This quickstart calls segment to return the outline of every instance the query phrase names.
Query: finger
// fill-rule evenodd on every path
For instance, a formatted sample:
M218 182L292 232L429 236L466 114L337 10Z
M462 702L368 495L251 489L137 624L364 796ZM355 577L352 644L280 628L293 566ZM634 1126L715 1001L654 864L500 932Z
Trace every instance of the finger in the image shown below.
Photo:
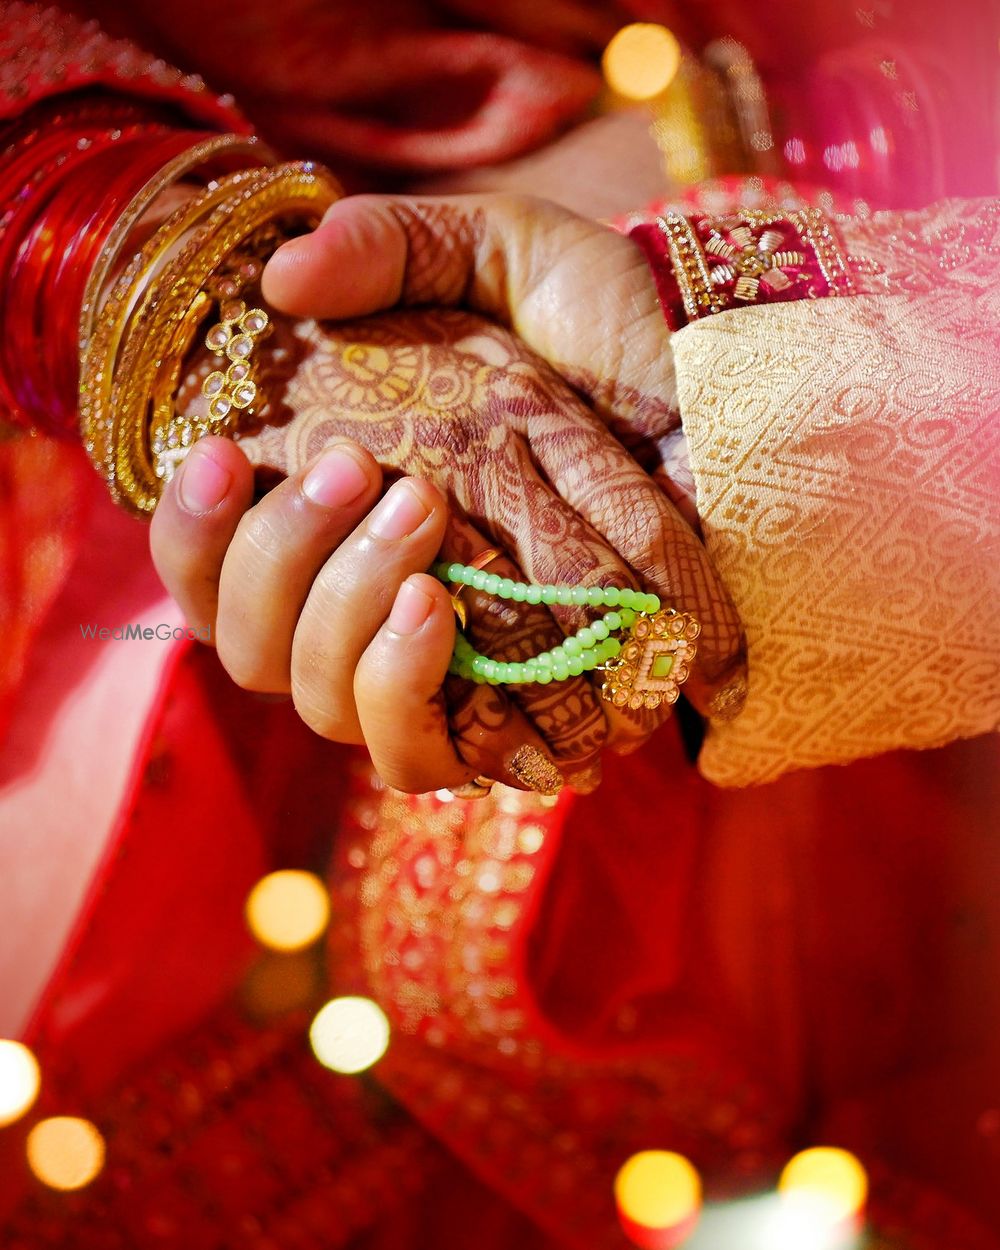
M571 786L585 794L596 788L600 780L600 756L608 737L608 725L594 687L588 679L580 677L559 683L515 685L506 690L509 698L539 733ZM461 594L468 616L467 635L480 652L503 662L521 662L561 643L565 635L546 606L510 602L466 587ZM495 731L498 712L494 690L491 686L477 686L454 677L447 686L454 734L467 739L476 725ZM491 546L489 538L452 510L441 559L470 564ZM513 581L526 580L519 565L503 553L488 562L488 572Z
M703 715L737 715L746 696L746 642L737 612L704 547L659 486L635 462L597 420L580 420L571 425L556 418L550 413L537 417L529 431L532 448L555 489L621 556L638 575L645 589L656 592L665 606L691 613L701 626L696 661L683 692Z
M197 442L163 492L151 522L150 550L157 573L193 628L206 631L213 642L216 636L219 583L226 551L253 496L253 469L239 448L228 440L210 435Z
M600 415L653 435L676 421L676 391L668 331L647 262L639 246L628 237L543 199L514 195L489 194L435 198L364 195L344 198L330 208L318 230L290 241L276 251L263 272L264 297L292 315L339 319L361 316L400 305L463 305L510 325L526 343L586 394ZM555 316L553 310L570 309L598 294L616 329L609 334L607 318Z
M296 623L313 582L331 552L354 530L377 498L382 474L372 456L357 444L341 441L327 448L309 466L279 484L241 518L224 559L219 586L217 643L221 662L239 686L260 692L287 693L291 687L291 650Z
M544 745L520 716L504 719L511 740L503 747L495 740L483 750L460 751L450 736L448 711L441 691L454 646L454 615L449 594L440 582L424 573L409 577L401 584L387 620L364 653L355 673L354 694L365 743L380 776L394 788L414 793L461 786L480 774L518 787L523 783L508 767L514 754L528 746L545 758Z
M549 584L636 587L635 575L604 538L542 479L522 435L509 430L502 451L502 459L482 484L481 515L475 519L494 540L514 554L528 581ZM657 710L617 708L601 699L597 705L607 728L606 745L617 746L648 736L670 713L667 705ZM506 400L520 412L553 411L551 394L533 394L533 375L513 370L509 374ZM588 607L557 605L548 608L559 628L552 645L591 621L594 612ZM542 703L547 697L559 701L555 682L546 687L514 686L517 698ZM501 624L512 610L511 604L495 610ZM577 418L567 421L563 412L561 420L569 429ZM516 620L523 605L513 605ZM461 495L463 483L455 482L455 490ZM596 675L587 682L594 689ZM565 726L571 742L572 726ZM469 500L459 498L465 508Z
M446 521L446 504L437 489L421 479L404 479L395 483L365 520L334 550L315 576L295 626L291 652L291 689L297 712L318 735L342 742L361 742L362 733L354 698L354 674L362 655L386 619L403 581L413 574L428 569L439 549ZM408 680L405 671L399 681Z

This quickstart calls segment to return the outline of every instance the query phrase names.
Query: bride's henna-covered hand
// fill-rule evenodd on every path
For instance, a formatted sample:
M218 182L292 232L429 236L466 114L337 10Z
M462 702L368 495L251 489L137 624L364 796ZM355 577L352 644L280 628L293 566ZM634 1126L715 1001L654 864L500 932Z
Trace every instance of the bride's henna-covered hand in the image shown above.
M318 230L279 249L264 272L265 293L280 307L295 314L347 318L394 306L451 304L476 309L510 325L526 345L539 354L579 393L626 448L656 477L670 501L660 520L671 573L667 593L698 616L705 628L691 699L703 711L711 711L714 696L726 690L721 702L731 714L738 709L743 645L738 620L693 531L689 473L668 472L677 462L681 442L669 335L644 255L630 239L550 203L528 197L489 195L442 199L357 196L337 203ZM584 456L556 488L575 507L588 461ZM641 575L647 570L630 555L634 542L619 550ZM611 503L628 511L626 498Z
M627 446L647 439L653 444L679 427L674 373L668 332L649 267L639 247L625 235L543 199L523 195L485 194L443 197L352 196L332 205L319 229L279 247L264 271L264 293L274 305L295 316L347 319L394 307L459 305L511 326L523 342L581 392Z
M302 321L289 330L284 401L295 419L284 422L272 411L266 426L244 443L255 462L285 471L315 455L331 438L352 438L368 447L382 466L429 479L441 488L480 532L479 547L495 544L505 550L524 575L539 582L640 583L704 623L700 663L686 687L703 712L719 687L742 675L743 657L739 622L697 539L677 516L666 497L579 397L510 332L468 312L423 310L334 326ZM661 717L594 707L590 685L581 681L569 686L522 686L514 693L563 758L593 757L601 744L606 713L616 747L645 737ZM562 627L578 627L585 613L580 609L527 612L486 600L490 610L472 615L481 649L519 659L559 641ZM466 550L445 549L448 557L475 555L475 543Z

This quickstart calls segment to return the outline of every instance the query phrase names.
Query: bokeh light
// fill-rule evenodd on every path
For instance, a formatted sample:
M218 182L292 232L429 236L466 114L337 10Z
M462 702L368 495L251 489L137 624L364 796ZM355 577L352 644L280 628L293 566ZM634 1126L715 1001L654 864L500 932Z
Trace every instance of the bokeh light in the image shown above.
M660 25L649 23L635 23L618 30L605 49L601 63L605 78L612 91L627 99L637 101L650 100L662 94L670 85L677 73L681 62L681 48L676 38L670 30Z
M20 1042L0 1038L0 1127L11 1124L25 1114L35 1102L40 1088L40 1072L38 1064L32 1052Z
M105 1158L105 1144L102 1135L90 1121L74 1117L53 1117L39 1121L30 1131L26 1145L28 1163L36 1178L51 1188L59 1190L78 1190L93 1181L102 1170Z
M320 1063L338 1073L355 1074L369 1068L383 1056L388 1046L390 1035L389 1023L382 1009L371 1000L363 997L346 996L331 1000L314 1016L309 1035L313 1051Z
M614 1182L614 1192L623 1229L633 1242L647 1250L662 1250L679 1245L692 1231L697 1221L702 1202L702 1188L700 1178L694 1166L682 1155L664 1150L646 1150L631 1156L620 1169Z
M783 1170L778 1185L783 1207L802 1223L818 1228L834 1228L854 1219L863 1211L868 1191L867 1174L858 1159L848 1151L831 1147L818 1147L803 1151L793 1157Z
M276 951L289 952L300 950L314 943L325 932L330 916L329 896L323 882L312 873L298 870L281 870L269 874L258 881L246 900L246 917L248 925L255 938L264 946Z

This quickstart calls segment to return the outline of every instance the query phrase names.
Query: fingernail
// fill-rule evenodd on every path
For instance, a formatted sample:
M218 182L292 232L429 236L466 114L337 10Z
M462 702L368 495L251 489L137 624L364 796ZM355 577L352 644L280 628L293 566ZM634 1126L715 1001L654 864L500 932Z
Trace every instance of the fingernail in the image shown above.
M294 238L283 243L275 250L270 259L271 263L277 258L283 258L290 261L297 259L309 245L309 235Z
M330 508L346 506L361 496L369 484L368 476L353 454L342 448L334 448L325 452L320 459L307 473L302 484L302 491L311 501L322 507Z
M394 485L372 515L369 525L370 532L383 540L399 540L414 532L429 515L429 508L413 487L404 480Z
M187 456L181 469L179 491L181 504L188 511L194 513L204 513L216 507L226 495L232 482L232 474L216 462L211 453L196 446Z
M529 789L544 795L557 795L563 786L563 777L554 764L541 752L531 745L525 744L518 748L507 761L507 767L510 773Z
M434 606L433 600L418 586L409 581L404 581L400 587L392 607L387 623L389 629L399 635L410 635L416 632L427 620Z
M712 719L724 722L732 721L742 712L745 705L748 693L747 681L743 676L739 676L724 686L712 696L708 706L710 715Z

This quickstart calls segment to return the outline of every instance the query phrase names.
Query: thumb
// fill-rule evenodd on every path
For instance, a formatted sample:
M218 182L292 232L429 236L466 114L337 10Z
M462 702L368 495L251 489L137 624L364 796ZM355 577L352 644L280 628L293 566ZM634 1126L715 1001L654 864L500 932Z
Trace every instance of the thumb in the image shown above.
M291 315L346 320L402 305L464 306L511 327L527 345L588 398L601 417L643 435L654 435L671 426L676 403L669 333L646 260L635 241L549 201L535 197L494 193L451 197L397 197L362 195L346 198L331 206L318 229L279 247L264 271L263 294L274 306Z
M336 202L313 233L292 240L278 248L265 268L262 291L269 302L291 315L336 319L354 318L400 305L461 305L509 322L521 289L532 280L532 232L537 231L540 215L559 215L588 224L548 202L493 195L440 198L400 198L361 194Z

